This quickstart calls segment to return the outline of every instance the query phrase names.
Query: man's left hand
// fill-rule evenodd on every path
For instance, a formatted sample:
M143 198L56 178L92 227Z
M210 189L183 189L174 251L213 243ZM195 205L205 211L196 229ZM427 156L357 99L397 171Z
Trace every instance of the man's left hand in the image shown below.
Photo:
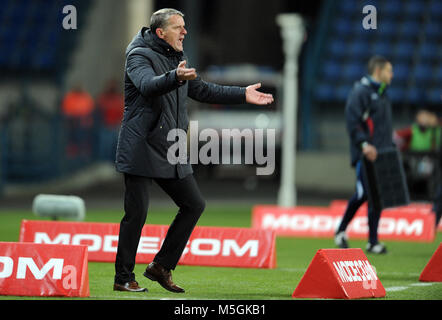
M272 94L267 94L257 91L257 89L261 87L261 83L257 83L246 87L246 102L250 104L261 105L267 105L272 104L274 100Z

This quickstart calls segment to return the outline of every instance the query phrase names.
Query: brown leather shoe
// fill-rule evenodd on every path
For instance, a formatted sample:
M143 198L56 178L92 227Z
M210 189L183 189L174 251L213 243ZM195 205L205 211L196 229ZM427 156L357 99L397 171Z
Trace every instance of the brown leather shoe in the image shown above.
M171 271L166 269L162 266L155 262L151 262L147 267L143 275L149 279L153 281L157 281L163 288L172 292L179 293L184 293L185 291L184 289L178 286L173 283L172 278Z
M145 288L139 287L138 283L136 281L132 281L130 282L126 282L123 286L123 284L114 283L113 290L115 291L119 291L138 292L145 292L149 291Z

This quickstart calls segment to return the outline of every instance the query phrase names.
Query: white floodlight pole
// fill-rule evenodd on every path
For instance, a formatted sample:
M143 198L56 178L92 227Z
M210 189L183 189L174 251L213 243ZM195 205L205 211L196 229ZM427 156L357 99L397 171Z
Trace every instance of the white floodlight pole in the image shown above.
M283 41L283 50L285 55L283 93L283 110L282 114L283 118L282 147L281 180L278 196L278 206L289 207L295 206L297 202L295 180L297 129L298 89L298 59L304 38L304 28L302 18L299 14L279 14L276 18L276 22L281 28L281 34Z

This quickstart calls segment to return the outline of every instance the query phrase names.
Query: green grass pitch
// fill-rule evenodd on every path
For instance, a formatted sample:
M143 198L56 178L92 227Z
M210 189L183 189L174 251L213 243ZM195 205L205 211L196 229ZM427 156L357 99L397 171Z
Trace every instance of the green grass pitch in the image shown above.
M277 238L277 268L273 269L226 268L214 267L178 266L173 273L173 280L187 291L183 294L169 293L156 283L144 278L142 274L146 265L137 263L135 270L138 282L149 289L149 293L136 293L116 292L112 291L114 272L114 265L110 263L89 262L90 299L108 300L115 299L178 299L201 300L213 299L278 300L289 299L317 250L323 248L334 248L333 239L297 238ZM379 277L387 292L386 299L435 300L442 299L442 283L421 283L417 280L422 270L442 240L442 233L439 232L433 243L423 243L384 241L389 251L388 255L367 255L368 259L376 268ZM233 205L213 206L209 203L198 225L203 226L251 227L251 206L243 205ZM0 241L18 241L20 223L22 219L38 219L29 211L0 210ZM177 210L172 207L151 207L146 222L150 224L170 224ZM89 210L86 216L86 221L101 222L120 222L123 212L115 210ZM350 239L350 246L365 248L366 241ZM0 299L55 299L49 298L0 296ZM77 299L75 298L58 298L62 299Z

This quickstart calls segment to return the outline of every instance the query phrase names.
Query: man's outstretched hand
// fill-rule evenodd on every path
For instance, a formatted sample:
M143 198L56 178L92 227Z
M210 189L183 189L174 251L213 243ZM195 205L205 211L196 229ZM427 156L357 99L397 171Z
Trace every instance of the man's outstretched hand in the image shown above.
M257 83L246 87L246 102L250 104L261 105L267 105L272 104L274 100L272 95L271 94L267 94L257 91L261 86L261 83Z
M196 79L197 77L196 69L194 68L186 68L186 64L187 62L185 60L180 62L176 70L176 76L179 81L192 80Z

